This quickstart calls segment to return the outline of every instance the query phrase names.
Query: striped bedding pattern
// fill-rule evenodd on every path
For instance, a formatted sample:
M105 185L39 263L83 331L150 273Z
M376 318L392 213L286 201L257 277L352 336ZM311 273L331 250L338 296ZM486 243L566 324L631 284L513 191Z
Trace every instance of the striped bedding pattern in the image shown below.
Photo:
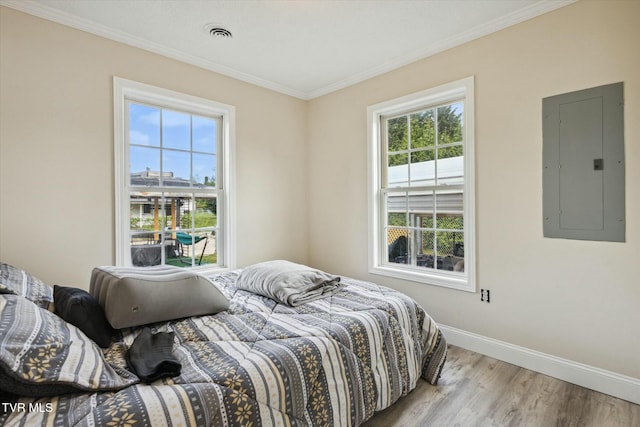
M115 391L68 394L53 397L20 399L27 407L38 403L43 411L9 411L0 416L0 425L149 426L357 426L413 389L421 377L434 385L437 381L446 357L446 342L434 321L410 298L386 287L343 277L343 287L330 297L293 307L235 288L239 270L210 277L230 301L230 309L215 315L194 317L150 325L156 331L175 332L174 354L182 364L181 375L147 384L137 383ZM141 329L123 329L122 337L104 352L105 359L117 372L126 369L126 352Z

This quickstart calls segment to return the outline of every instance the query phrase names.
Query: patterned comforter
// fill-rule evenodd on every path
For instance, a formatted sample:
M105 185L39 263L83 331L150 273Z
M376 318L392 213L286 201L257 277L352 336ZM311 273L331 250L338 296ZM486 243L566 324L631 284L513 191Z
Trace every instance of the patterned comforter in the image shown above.
M183 365L179 376L145 384L129 379L134 383L112 391L79 392L44 398L20 398L23 410L3 405L5 414L0 413L0 425L154 426L269 426L273 425L314 426L357 426L413 389L421 377L435 385L446 357L446 343L436 324L414 300L394 290L369 283L342 277L344 286L333 296L295 307L280 304L268 298L236 289L235 283L239 270L211 277L230 301L230 310L213 315L195 317L150 325L154 331L175 332L174 354ZM104 351L105 359L114 371L126 374L126 354L141 328L123 329L122 337Z

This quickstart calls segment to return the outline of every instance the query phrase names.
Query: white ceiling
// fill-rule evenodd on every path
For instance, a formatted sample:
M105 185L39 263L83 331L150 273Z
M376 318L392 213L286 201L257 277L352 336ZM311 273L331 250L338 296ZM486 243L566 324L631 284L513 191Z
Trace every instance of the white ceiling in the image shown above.
M2 5L141 48L303 99L310 99L353 84L569 4L577 0L334 0L248 0L0 0ZM211 37L203 28L212 22L232 31L233 37L229 39Z

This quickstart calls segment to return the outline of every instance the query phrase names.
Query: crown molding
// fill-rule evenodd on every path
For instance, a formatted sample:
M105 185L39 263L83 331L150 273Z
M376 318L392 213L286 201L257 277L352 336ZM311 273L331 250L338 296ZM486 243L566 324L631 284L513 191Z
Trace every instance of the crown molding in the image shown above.
M305 92L228 67L224 65L159 44L141 38L53 8L44 3L32 0L0 0L0 5L102 37L145 50L258 86L303 100L310 100L339 90L391 71L484 36L576 2L579 0L541 0L525 8L489 22L472 28L434 45L427 46L423 50L402 56L375 67L320 88Z
M78 17L55 9L42 3L31 0L0 0L0 6L4 6L44 19L108 39L151 52L233 78L271 90L305 100L306 93L294 89L205 59L132 35L128 33L105 26L94 21Z
M307 99L313 99L375 77L402 67L482 37L544 14L576 2L579 0L541 0L528 7L475 27L444 40L439 43L427 46L422 50L408 55L402 56L361 73L355 74L345 79L307 93Z

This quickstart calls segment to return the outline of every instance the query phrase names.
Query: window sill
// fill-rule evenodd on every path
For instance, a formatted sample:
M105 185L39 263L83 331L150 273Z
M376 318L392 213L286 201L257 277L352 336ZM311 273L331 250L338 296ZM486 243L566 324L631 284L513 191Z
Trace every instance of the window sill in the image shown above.
M419 271L408 268L397 268L390 266L374 266L369 269L369 273L390 277L431 285L440 286L470 292L476 292L474 283L471 283L466 275L450 274L444 272L440 273Z

